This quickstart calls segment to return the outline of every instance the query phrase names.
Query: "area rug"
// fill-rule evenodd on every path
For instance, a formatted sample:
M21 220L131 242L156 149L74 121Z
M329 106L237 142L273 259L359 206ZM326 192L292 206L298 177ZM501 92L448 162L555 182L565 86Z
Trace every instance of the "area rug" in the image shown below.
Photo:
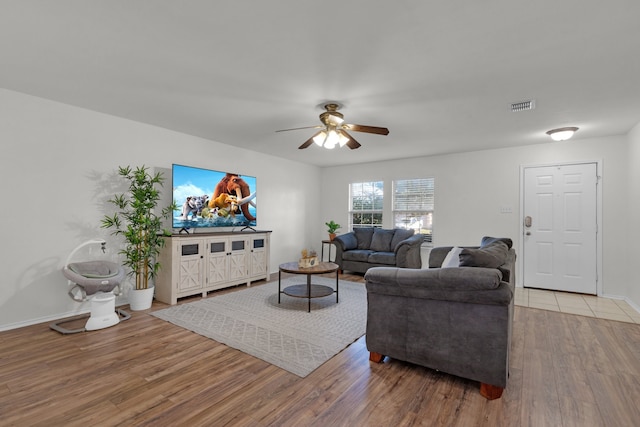
M339 303L336 304L336 294L311 300L311 312L307 312L308 302L307 298L295 298L282 294L278 305L278 280L272 282L229 293L171 307L151 313L159 318L225 344L302 377L306 376L363 335L366 327L366 290L364 284L345 281L339 281ZM282 280L282 288L307 281L305 276L292 276ZM311 283L335 287L335 278L313 277Z

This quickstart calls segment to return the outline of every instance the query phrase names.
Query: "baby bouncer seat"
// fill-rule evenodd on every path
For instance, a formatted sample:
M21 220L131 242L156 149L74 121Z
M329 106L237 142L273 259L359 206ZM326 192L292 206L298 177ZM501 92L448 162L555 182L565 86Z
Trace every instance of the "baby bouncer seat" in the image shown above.
M67 294L75 301L82 302L90 301L90 314L84 328L68 329L60 325L88 317L83 315L59 321L50 324L50 328L64 334L69 334L106 328L117 324L122 320L130 319L130 314L123 310L115 308L115 299L121 292L120 284L126 276L124 268L115 262L100 260L95 260L80 262L70 262L73 255L82 247L93 244L100 244L103 252L105 252L106 242L99 240L92 240L82 244L72 251L62 269L63 274L68 280L71 287Z

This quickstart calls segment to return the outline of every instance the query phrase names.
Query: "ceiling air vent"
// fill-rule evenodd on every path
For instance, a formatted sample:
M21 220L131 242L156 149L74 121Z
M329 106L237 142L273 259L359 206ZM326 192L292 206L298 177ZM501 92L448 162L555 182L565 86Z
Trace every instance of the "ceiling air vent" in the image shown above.
M531 110L535 108L535 100L527 100L529 101L524 101L511 104L511 111L513 112L517 112L527 110Z

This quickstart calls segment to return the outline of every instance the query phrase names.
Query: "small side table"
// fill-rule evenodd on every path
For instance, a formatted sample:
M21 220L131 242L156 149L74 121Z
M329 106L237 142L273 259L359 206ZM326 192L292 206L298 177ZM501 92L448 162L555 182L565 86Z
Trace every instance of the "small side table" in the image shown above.
M325 245L329 245L328 252L328 262L333 262L331 259L331 250L334 244L333 241L329 240L322 240L321 258L321 262L324 262L324 249Z

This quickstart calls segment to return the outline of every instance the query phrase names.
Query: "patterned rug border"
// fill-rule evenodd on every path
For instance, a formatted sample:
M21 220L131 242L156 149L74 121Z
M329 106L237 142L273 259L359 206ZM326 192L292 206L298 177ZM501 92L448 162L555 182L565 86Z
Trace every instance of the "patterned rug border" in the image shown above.
M339 280L339 303L336 303L336 294L311 300L311 313L307 312L308 302L307 298L295 298L282 294L278 305L278 281L271 282L228 293L170 307L149 314L251 355L302 377L306 376L355 341L364 335L366 326L366 290L364 284ZM304 282L306 276L295 276L282 279L282 288ZM335 278L312 277L312 283L335 287Z

